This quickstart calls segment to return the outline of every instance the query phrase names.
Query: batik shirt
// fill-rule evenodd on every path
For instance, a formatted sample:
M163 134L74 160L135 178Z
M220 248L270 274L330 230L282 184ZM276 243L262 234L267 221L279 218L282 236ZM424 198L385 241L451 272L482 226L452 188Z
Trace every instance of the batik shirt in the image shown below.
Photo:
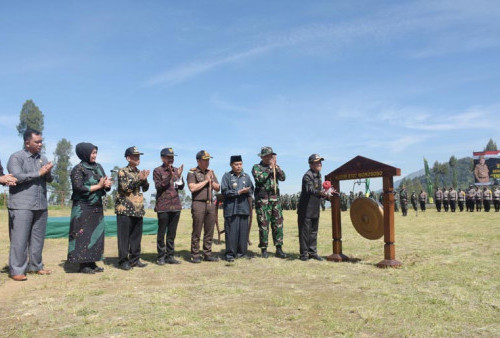
M153 174L153 178L157 192L156 197L155 212L164 212L179 211L183 208L178 194L178 190L182 190L184 187L184 182L181 176L179 179L176 174L178 169L174 167L173 170L174 175L173 176L164 164L154 169Z
M137 217L143 217L145 213L144 204L144 198L141 190L141 186L143 193L149 189L149 184L147 180L141 181L138 176L139 172L139 169L128 166L127 167L120 169L118 173L118 192L115 204L115 212L117 215L121 215Z

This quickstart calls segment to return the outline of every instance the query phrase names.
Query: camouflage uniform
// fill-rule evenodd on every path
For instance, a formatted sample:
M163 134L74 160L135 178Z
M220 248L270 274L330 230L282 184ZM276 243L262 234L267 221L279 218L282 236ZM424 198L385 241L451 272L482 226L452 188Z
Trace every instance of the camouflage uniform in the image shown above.
M417 197L415 192L412 192L410 199L411 199L411 203L413 207L414 211L415 211L419 210L417 208Z
M279 194L278 181L284 181L286 177L284 171L278 166L276 166L276 194L274 190L273 170L269 165L265 165L262 161L258 164L255 164L252 169L252 174L255 181L255 194L256 212L259 229L259 247L264 249L268 247L268 239L269 225L271 225L273 240L275 246L281 246L283 243L283 217Z
M399 196L401 205L402 213L403 216L407 216L408 206L408 201L407 192L404 187L400 190Z

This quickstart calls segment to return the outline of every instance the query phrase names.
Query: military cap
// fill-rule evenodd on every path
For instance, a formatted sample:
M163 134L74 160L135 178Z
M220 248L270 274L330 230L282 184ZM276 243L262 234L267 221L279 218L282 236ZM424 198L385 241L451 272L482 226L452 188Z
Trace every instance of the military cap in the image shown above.
M143 155L143 153L139 152L139 151L136 146L132 146L132 147L127 148L125 152L125 157L132 155Z
M173 148L169 147L170 148L166 148L162 149L160 154L162 157L169 156L178 156L174 154Z
M231 164L235 162L242 162L242 158L241 155L232 155L230 158L230 164Z
M321 155L315 154L311 154L313 155L310 155L308 159L308 163L312 163L315 162L322 161L325 159L320 156Z
M262 157L266 156L270 154L274 155L278 155L275 153L274 154L272 147L268 146L265 146L261 148L261 150L260 154L257 155L261 157Z
M208 152L204 150L199 151L196 155L196 159L198 160L202 159L204 160L212 158Z

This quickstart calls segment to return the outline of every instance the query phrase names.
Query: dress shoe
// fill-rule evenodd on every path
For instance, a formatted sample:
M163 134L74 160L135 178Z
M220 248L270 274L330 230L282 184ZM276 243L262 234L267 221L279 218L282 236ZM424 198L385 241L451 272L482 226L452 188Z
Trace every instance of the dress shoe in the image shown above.
M79 269L80 274L81 273L88 274L94 274L96 273L95 270L88 266L86 266L84 267Z
M26 281L27 279L26 275L12 275L9 277L15 281Z
M276 249L275 257L283 259L287 258L287 256L282 250L281 246L277 246Z
M180 261L176 260L173 256L169 256L166 261L166 263L171 264L180 264Z
M136 262L131 264L132 267L136 267L143 268L147 266L148 264L143 262L139 260Z
M205 261L212 262L217 262L219 259L218 258L211 255L207 256L205 256L204 259Z
M191 260L191 262L197 264L201 263L201 258L199 257L192 257Z
M165 265L165 263L166 263L164 258L160 258L156 260L156 264L161 265Z
M309 257L316 260L321 261L325 260L320 256L317 254L310 254Z
M262 248L261 250L261 254L262 258L268 258L269 255L266 248Z
M132 269L132 267L129 262L123 262L125 263L121 263L119 266L120 269L127 271Z
M90 267L92 268L94 272L99 273L103 272L105 268L97 266L98 265L94 262L92 263L91 263Z
M308 261L309 259L309 257L305 255L301 255L300 258L301 261Z
M225 259L227 262L234 262L234 260L235 260L233 256L226 256Z
M42 269L35 272L35 273L39 275L49 275L53 272L50 270L46 269Z

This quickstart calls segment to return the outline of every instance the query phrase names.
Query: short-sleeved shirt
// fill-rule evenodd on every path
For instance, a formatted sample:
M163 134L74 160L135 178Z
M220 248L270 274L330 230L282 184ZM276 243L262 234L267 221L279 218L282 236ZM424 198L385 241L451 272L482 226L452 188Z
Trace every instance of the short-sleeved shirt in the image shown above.
M189 170L187 177L187 181L188 185L192 183L196 184L205 181L206 176L210 170L208 169L203 171L198 167ZM213 196L209 190L209 184L206 184L203 188L199 190L192 193L192 201L201 201L205 202L210 201ZM214 172L213 177L213 183L219 184Z
M143 217L145 213L144 204L144 198L141 190L141 186L143 193L149 189L149 184L147 180L143 181L139 179L139 169L128 166L119 170L118 175L118 192L115 204L115 213L118 215L137 217Z

